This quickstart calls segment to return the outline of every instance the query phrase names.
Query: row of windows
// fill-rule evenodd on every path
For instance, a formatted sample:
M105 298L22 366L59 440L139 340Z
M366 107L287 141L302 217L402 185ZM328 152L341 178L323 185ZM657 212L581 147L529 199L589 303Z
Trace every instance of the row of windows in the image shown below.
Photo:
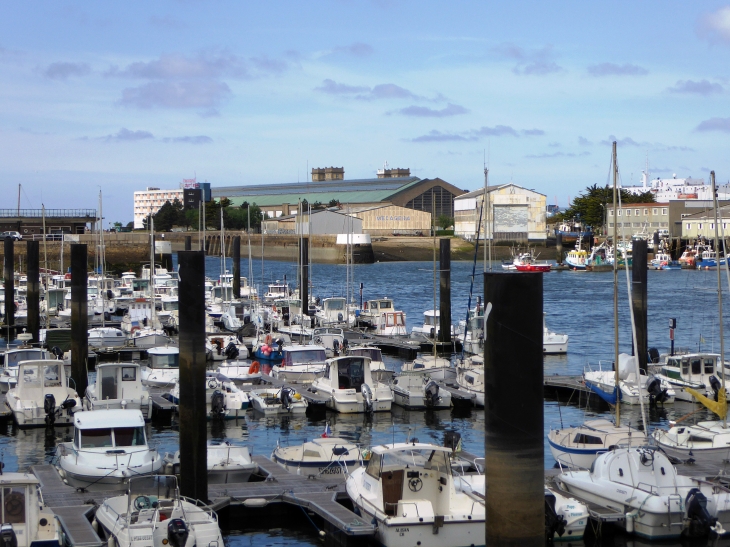
M641 216L642 212L644 216L648 216L649 212L649 208L645 208L641 209L633 209L633 216ZM617 216L622 216L622 212L625 213L625 216L632 216L632 209L619 209L617 212ZM652 208L652 215L658 215L660 208ZM668 209L666 208L661 208L661 215L667 215ZM613 210L609 208L608 215L613 217Z
M710 230L714 230L716 224L712 223L697 223L697 229L702 231L704 225L705 230L709 227ZM690 222L686 223L686 230L691 230L693 226L693 223ZM725 222L723 222L722 225L723 230L728 228L728 224Z
M616 223L616 227L622 227L629 228L631 227L636 228L640 228L649 226L649 223L636 222L632 223L630 222L620 223ZM664 227L664 228L668 227L668 222L652 222L651 227L655 228ZM612 228L614 227L614 223L609 223L609 227Z

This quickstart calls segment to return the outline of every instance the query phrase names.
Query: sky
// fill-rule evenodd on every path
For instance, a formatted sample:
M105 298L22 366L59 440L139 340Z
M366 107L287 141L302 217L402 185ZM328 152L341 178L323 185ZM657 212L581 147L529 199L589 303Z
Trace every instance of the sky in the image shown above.
M371 178L387 162L422 178L439 177L467 191L483 186L485 160L491 185L511 182L546 194L548 203L563 206L588 186L609 181L611 141L617 140L622 185L638 184L648 160L650 177L707 177L712 169L720 182L730 180L730 4L711 1L526 1L324 0L319 2L192 0L104 2L34 1L0 1L0 208L15 208L20 184L20 208L95 208L102 192L106 223L132 221L133 192L148 187L177 188L184 177L210 181L213 186L306 182L312 167L344 166L345 178Z

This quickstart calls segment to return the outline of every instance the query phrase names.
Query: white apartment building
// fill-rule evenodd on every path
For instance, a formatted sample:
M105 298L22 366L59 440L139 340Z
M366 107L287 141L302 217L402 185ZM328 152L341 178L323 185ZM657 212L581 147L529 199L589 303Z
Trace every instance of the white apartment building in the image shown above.
M134 192L134 229L144 228L144 219L151 214L156 214L163 205L168 201L172 202L176 199L182 203L184 198L183 189L166 189L162 190L158 188L149 187L144 191L138 191Z

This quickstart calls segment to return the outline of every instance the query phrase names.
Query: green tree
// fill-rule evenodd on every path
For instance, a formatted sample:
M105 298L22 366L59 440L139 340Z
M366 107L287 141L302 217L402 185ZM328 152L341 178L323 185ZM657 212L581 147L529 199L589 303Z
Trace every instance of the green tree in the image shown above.
M321 202L317 201L315 201L312 205L312 210L317 210L324 209L325 207Z
M174 225L179 225L179 219L184 219L183 206L181 202L176 198L173 202L167 201L154 216L155 230L158 231L170 231Z
M436 223L442 230L446 230L454 224L454 219L446 214L442 214L437 217Z
M605 210L613 205L613 187L608 185L601 187L595 184L586 188L586 190L574 199L570 207L562 213L554 216L551 220L557 222L570 219L577 219L594 228L600 228L604 226ZM621 204L642 203L655 203L654 195L650 192L635 195L625 190L620 189Z
M340 207L340 203L338 200L334 199L333 199L328 203L328 207Z

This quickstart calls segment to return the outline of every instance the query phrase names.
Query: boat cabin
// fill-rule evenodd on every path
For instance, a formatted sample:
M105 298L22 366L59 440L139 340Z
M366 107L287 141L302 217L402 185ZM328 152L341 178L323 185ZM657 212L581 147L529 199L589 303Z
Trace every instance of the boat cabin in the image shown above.
M716 374L719 362L719 354L711 354L693 353L691 354L669 356L662 370L663 374L669 378L693 382L705 383L709 382L709 376Z
M329 384L338 389L344 390L351 389L355 390L355 392L360 393L363 384L373 385L374 383L371 377L369 364L371 359L358 356L347 356L328 360L324 376L324 381L329 380Z
M153 369L179 369L179 348L175 347L156 347L148 350L149 367Z
M321 311L318 315L319 315L321 323L341 323L347 321L348 317L346 299L342 297L331 297L323 299Z
M357 356L369 358L373 362L383 362L382 353L381 348L370 346L366 347L353 347L348 349L348 355L353 356Z
M74 434L73 447L77 450L96 449L97 452L112 454L123 454L126 448L147 447L144 418L139 410L112 409L81 412L77 412L74 416Z
M132 408L140 408L140 405L147 407L149 403L149 392L141 383L140 365L136 363L124 363L111 362L107 363L99 363L96 368L97 372L96 381L87 388L87 399L92 409L97 408L124 408L123 403L133 404Z
M3 525L2 535L5 545L17 545L17 547L28 547L32 544L50 547L60 547L58 530L60 526L50 510L42 508L42 502L40 496L40 481L33 475L26 473L3 473L0 477L0 515ZM6 531L5 525L10 525L12 530Z
M327 360L325 347L314 345L292 345L283 347L283 359L282 366L287 367L298 365L304 365L321 364Z
M388 298L383 299L371 300L365 302L363 309L366 310L371 310L376 313L380 310L393 310L394 308L393 300Z
M228 302L233 300L233 287L228 285L217 285L219 286L214 286L211 292L211 297L214 301L219 302Z
M27 348L9 349L0 354L0 364L6 369L16 369L21 361L36 360L42 360L49 359L49 355L47 351L42 349L26 347Z

